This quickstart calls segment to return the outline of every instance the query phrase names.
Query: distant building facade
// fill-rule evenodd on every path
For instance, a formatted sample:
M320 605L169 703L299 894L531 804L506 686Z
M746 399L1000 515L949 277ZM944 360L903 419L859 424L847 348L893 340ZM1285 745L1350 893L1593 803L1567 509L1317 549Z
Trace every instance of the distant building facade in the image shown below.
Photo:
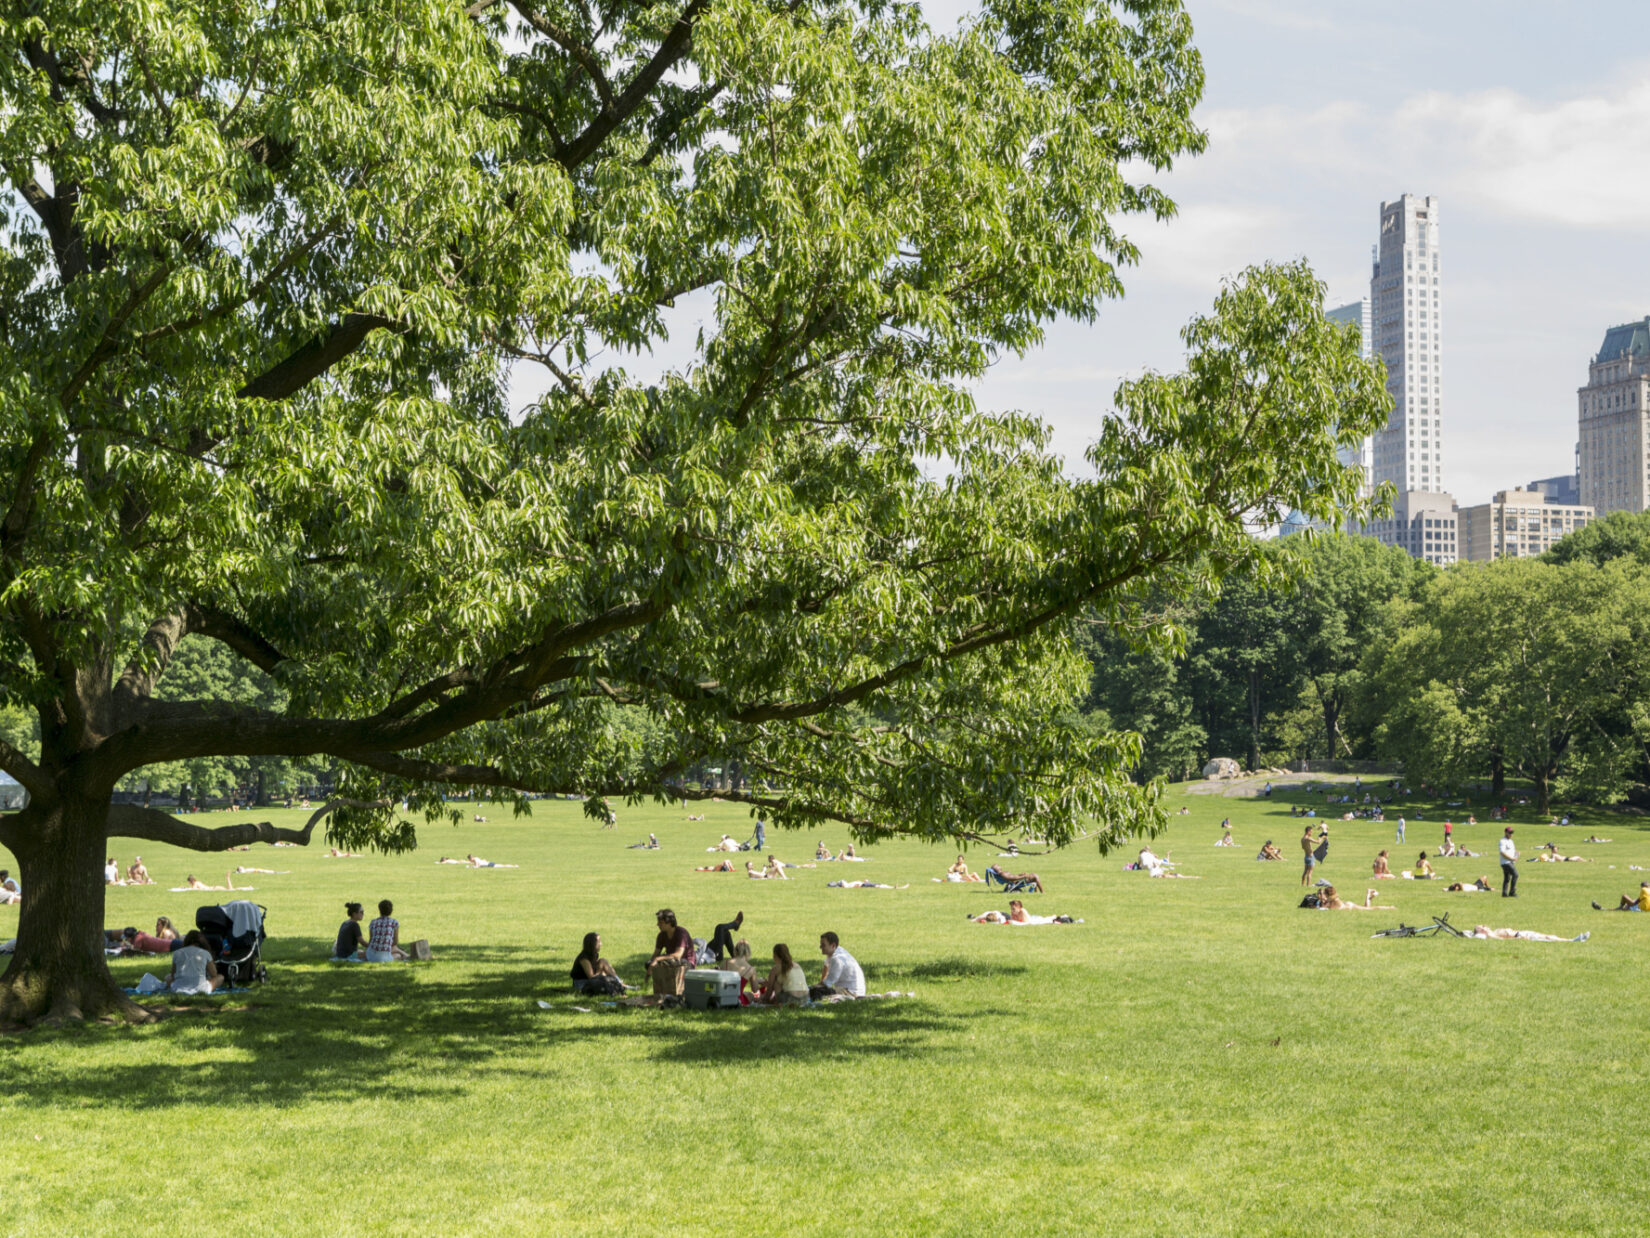
M1579 471L1574 474L1536 480L1527 484L1523 489L1541 493L1548 502L1566 506L1581 506Z
M1374 351L1387 364L1387 388L1395 403L1387 426L1372 437L1372 478L1376 485L1390 481L1400 493L1444 493L1444 469L1441 340L1442 317L1438 198L1406 194L1381 206L1379 238L1371 281L1371 313Z
M1458 514L1460 545L1463 559L1477 561L1541 555L1565 535L1586 526L1593 519L1594 511L1589 505L1555 503L1533 487L1497 492L1491 502L1461 509Z
M1614 511L1641 511L1650 506L1650 419L1650 316L1642 321L1611 327L1606 333L1603 344L1590 363L1588 384L1578 390L1579 443L1578 462L1580 501L1601 515Z
M1358 329L1362 356L1366 360L1373 356L1374 348L1373 310L1371 300L1367 298L1325 311L1325 318L1336 322L1353 325ZM1361 493L1368 495L1373 489L1373 436L1366 436L1356 447L1343 449L1338 453L1342 463L1359 467L1363 480Z
M1385 543L1404 549L1414 557L1442 566L1454 564L1459 556L1458 524L1456 506L1451 495L1435 492L1410 491L1399 495L1395 501L1393 517L1372 521L1363 531Z

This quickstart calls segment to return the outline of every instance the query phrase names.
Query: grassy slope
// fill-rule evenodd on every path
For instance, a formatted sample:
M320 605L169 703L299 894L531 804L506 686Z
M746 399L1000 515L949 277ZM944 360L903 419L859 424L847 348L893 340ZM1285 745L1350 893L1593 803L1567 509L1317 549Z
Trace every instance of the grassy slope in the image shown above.
M540 803L531 821L430 828L416 856L339 861L288 848L229 858L293 872L254 880L270 912L272 983L245 1009L183 1015L146 1030L87 1028L0 1038L0 1118L13 1154L2 1233L203 1233L585 1233L977 1234L1002 1227L1028 1234L1596 1234L1636 1229L1647 1156L1638 1100L1650 989L1641 962L1650 916L1597 915L1587 905L1637 887L1628 863L1650 865L1650 832L1616 818L1582 818L1614 843L1584 848L1585 829L1520 828L1525 850L1551 836L1598 863L1528 866L1518 902L1402 881L1375 883L1398 913L1300 912L1297 864L1254 864L1263 836L1290 849L1299 830L1280 803L1189 797L1166 842L1196 881L1150 881L1085 848L1030 861L1051 886L1032 908L1084 916L1083 926L1012 929L969 925L963 914L1005 902L974 887L930 884L951 855L911 844L877 846L874 863L805 870L786 885L688 871L723 829L744 838L749 821L724 804L690 825L680 809L622 808L616 833L586 823L577 804ZM815 975L817 932L836 928L878 988L914 989L916 1000L727 1015L572 1007L563 979L582 932L598 927L622 973L636 977L662 903L698 933L742 907L758 953L784 939ZM335 967L322 962L346 900L395 899L405 934L430 938L438 960L427 967ZM1585 945L1369 940L1373 929L1446 910L1457 919L1595 936ZM1370 857L1391 840L1390 826L1339 824L1325 875L1361 898ZM121 888L109 891L109 925L191 920L201 896ZM165 887L207 859L148 847L144 858ZM523 868L477 872L432 865L437 854L473 851ZM907 891L829 891L824 881L846 875L912 882ZM1437 813L1411 831L1396 869L1438 838ZM1448 876L1498 875L1489 857L1439 863ZM1500 829L1484 823L1456 836L1490 854ZM1215 850L1216 822L1230 812L1241 847ZM780 835L781 856L806 860L814 838ZM666 844L659 853L623 849L652 828ZM12 933L16 910L0 907L0 937ZM134 982L142 963L116 964Z

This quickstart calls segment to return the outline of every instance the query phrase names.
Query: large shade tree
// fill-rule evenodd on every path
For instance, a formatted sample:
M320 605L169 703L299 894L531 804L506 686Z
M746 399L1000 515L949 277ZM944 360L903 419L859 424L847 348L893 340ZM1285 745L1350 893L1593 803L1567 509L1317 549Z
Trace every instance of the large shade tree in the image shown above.
M1092 319L1134 255L1121 220L1173 211L1148 178L1204 142L1191 117L1203 74L1176 0L993 0L950 35L927 30L914 6L832 0L511 1L371 0L37 0L0 17L0 162L12 193L0 204L0 701L38 712L39 749L0 749L32 801L0 824L25 886L15 955L0 985L0 1020L134 1011L111 986L100 951L106 838L117 834L205 850L308 833L249 823L211 829L108 800L133 770L213 756L325 757L346 771L333 837L389 848L412 845L400 799L434 814L443 787L691 796L678 774L710 758L750 776L742 799L784 825L836 817L863 834L967 835L1035 828L1060 841L1097 818L1103 842L1157 823L1151 792L1127 781L1133 741L1057 723L1085 684L1070 627L1087 607L1124 625L1149 594L1195 595L1254 554L1246 527L1294 507L1333 521L1356 490L1334 455L1385 415L1380 379L1320 313L1321 290L1303 268L1262 268L1228 284L1212 314L1187 328L1188 370L1126 384L1076 480L1029 417L976 409L970 386L997 356L1033 348L1055 316ZM219 641L279 684L284 709L170 695L158 688L183 640ZM624 369L673 328L679 364L643 379Z

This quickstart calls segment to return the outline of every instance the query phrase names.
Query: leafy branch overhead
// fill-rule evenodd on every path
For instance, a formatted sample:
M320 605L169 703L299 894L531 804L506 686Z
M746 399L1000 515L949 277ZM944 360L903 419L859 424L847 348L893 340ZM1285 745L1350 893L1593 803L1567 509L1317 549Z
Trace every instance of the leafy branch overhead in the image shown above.
M1355 504L1355 479L1334 453L1385 417L1380 377L1320 315L1321 290L1303 266L1248 271L1186 332L1188 370L1124 385L1079 478L1069 475L1034 418L975 407L971 384L997 356L1034 349L1057 316L1092 320L1135 257L1126 219L1174 212L1150 176L1204 145L1190 114L1203 85L1187 15L1172 0L1003 0L941 36L911 6L724 0L658 6L357 0L340 6L44 3L2 22L0 161L15 193L0 206L0 701L38 711L39 753L0 752L34 802L0 829L25 866L48 863L43 839L123 829L93 806L132 771L212 756L325 757L345 764L350 798L373 803L458 785L658 795L705 757L738 762L777 823L839 818L865 833L952 835L1031 828L1063 840L1099 817L1102 845L1156 822L1151 796L1125 779L1135 741L1051 723L1083 686L1072 626L1085 607L1129 617L1154 590L1195 596L1255 557L1245 526L1294 506L1324 517ZM274 679L279 706L169 695L162 687L180 641L214 640ZM410 842L387 810L345 810L343 828L385 846ZM624 363L669 341L681 363L643 382Z

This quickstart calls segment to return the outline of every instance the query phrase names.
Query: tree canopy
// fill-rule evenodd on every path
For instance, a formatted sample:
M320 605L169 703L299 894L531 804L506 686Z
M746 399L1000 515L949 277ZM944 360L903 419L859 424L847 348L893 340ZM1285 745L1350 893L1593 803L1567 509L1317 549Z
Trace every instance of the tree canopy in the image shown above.
M741 797L780 825L836 818L861 832L963 837L1032 827L1059 842L1097 821L1102 845L1158 821L1150 792L1127 781L1134 740L1057 722L1086 680L1072 628L1086 608L1146 644L1174 639L1148 616L1148 598L1205 596L1257 555L1247 528L1295 509L1331 522L1358 506L1355 475L1334 454L1385 420L1381 376L1321 313L1322 289L1302 265L1247 271L1185 333L1186 371L1126 382L1076 478L1032 417L976 407L970 386L996 357L1033 348L1056 316L1092 320L1136 255L1124 219L1174 213L1150 178L1205 143L1191 116L1204 75L1176 0L991 0L948 35L928 30L914 6L816 0L691 0L671 5L340 0L251 7L217 0L43 1L0 18L0 162L14 192L0 207L0 705L24 704L39 717L39 750L0 746L0 764L31 792L29 809L0 823L27 890L0 1019L117 1005L98 952L105 838L114 833L212 850L273 833L258 825L206 829L107 799L121 778L162 763L233 757L327 758L344 770L344 804L328 828L350 843L411 846L399 800L433 815L446 787L688 796L679 775L707 757L736 761L753 781ZM217 641L271 680L281 696L262 705L162 691L184 638ZM624 368L675 332L693 339L688 361L644 380ZM510 392L536 382L545 394L515 408Z

